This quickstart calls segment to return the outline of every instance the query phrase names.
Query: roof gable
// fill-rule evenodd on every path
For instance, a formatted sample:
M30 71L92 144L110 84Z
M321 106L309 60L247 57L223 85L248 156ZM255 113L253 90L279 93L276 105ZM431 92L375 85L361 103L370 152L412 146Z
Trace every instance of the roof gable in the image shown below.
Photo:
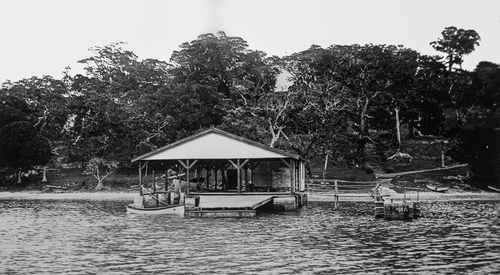
M167 160L190 159L262 159L285 158L290 158L299 159L299 156L258 143L245 138L234 135L218 129L213 128L194 135L193 135L161 148L133 159L132 162L140 160Z

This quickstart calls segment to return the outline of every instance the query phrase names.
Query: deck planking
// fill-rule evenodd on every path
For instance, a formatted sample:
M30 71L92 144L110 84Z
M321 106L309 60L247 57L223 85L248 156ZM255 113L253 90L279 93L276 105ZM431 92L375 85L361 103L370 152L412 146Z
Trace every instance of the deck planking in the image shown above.
M237 196L229 195L231 196L213 195L200 195L200 203L199 207L202 209L256 209L261 206L265 204L273 199L274 195L253 195Z

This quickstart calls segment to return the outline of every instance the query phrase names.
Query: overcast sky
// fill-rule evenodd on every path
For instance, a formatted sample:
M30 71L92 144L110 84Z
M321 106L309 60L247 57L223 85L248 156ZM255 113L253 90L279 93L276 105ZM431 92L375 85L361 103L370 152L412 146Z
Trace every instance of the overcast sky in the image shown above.
M414 1L392 0L355 0L345 1L321 0L110 0L0 0L0 83L8 79L13 81L32 76L52 75L59 78L66 65L78 70L77 61L89 56L88 49L93 46L101 46L114 42L127 42L126 48L136 53L140 59L153 58L168 61L172 52L182 43L194 40L200 34L222 30L231 36L240 36L248 42L251 49L262 50L271 55L281 56L307 49L312 43L325 47L334 44L401 44L425 54L437 54L429 44L440 36L440 32L448 26L477 30L482 39L481 44L474 53L465 57L464 68L471 70L483 59L500 64L500 0L424 0Z

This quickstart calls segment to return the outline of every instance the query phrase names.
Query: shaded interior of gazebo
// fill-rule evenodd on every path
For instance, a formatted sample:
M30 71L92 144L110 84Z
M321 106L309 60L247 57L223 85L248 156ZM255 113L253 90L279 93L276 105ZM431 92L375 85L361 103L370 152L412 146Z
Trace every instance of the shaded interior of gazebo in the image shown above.
M258 193L292 193L305 191L305 165L299 156L280 150L216 129L212 128L133 159L132 162L137 162L139 167L139 186L146 187L152 188L155 193L167 192L169 188L181 193L191 194L200 193L206 194L211 193L253 194Z

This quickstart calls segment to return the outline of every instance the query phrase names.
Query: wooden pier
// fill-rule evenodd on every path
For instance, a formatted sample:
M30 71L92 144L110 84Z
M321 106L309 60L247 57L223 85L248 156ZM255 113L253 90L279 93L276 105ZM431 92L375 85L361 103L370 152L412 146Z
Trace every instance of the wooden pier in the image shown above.
M420 204L418 201L418 191L416 194L416 200L411 200L407 198L406 191L402 201L386 200L387 195L382 194L380 190L381 181L358 182L338 180L336 179L324 179L320 180L314 180L309 185L308 191L328 191L334 199L334 208L338 210L340 201L348 201L352 198L366 198L374 202L374 214L375 218L383 218L387 220L411 220L420 217Z
M262 212L296 210L306 203L305 194L297 194L293 195L285 194L278 194L266 195L258 194L254 195L207 194L203 195L195 195L190 198L186 198L185 205L185 217L253 217ZM287 202L291 207L285 207Z

